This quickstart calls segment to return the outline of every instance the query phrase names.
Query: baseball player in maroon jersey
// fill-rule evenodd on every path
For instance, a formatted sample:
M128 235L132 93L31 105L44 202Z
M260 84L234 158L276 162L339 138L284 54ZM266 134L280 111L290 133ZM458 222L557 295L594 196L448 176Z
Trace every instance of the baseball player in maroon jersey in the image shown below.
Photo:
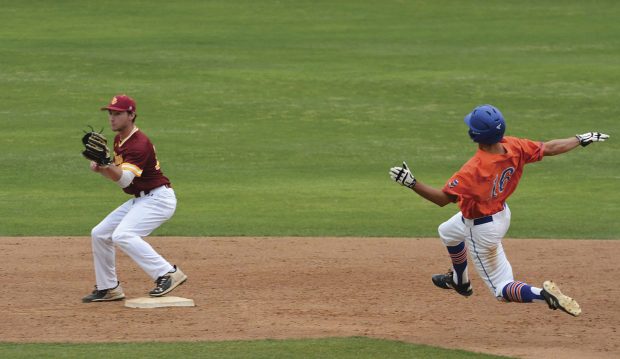
M117 133L114 140L114 154L113 165L99 165L91 160L90 169L113 181L133 197L112 212L92 230L92 246L96 279L95 291L81 299L84 303L120 300L125 297L116 273L115 262L115 246L119 247L145 271L155 281L156 287L149 292L150 296L157 297L165 295L181 284L188 278L176 265L172 265L159 254L143 239L173 215L177 201L169 180L163 174L156 156L155 149L147 136L135 126L136 102L127 95L116 95L109 104L100 110L108 110L111 129Z

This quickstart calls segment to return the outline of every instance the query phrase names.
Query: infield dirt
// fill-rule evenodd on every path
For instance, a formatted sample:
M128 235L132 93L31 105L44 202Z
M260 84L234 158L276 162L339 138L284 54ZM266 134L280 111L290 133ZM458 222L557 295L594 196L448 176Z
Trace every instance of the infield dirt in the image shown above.
M497 302L470 267L475 295L468 298L434 287L430 280L432 274L446 271L450 265L447 252L438 239L392 238L228 238L153 237L148 240L166 258L179 265L189 277L188 282L174 291L173 295L192 298L198 306L190 308L129 309L120 302L82 304L80 298L91 291L94 283L90 239L83 237L0 237L2 257L0 303L3 315L0 325L1 340L5 342L99 342L188 341L366 336L526 358L616 358L620 356L620 288L617 284L620 241L506 239L504 245L517 279L539 286L547 279L553 279L565 293L577 299L583 310L582 316L575 318L559 311L550 311L544 303L522 304ZM143 296L154 286L144 272L122 252L117 251L117 271L128 299Z

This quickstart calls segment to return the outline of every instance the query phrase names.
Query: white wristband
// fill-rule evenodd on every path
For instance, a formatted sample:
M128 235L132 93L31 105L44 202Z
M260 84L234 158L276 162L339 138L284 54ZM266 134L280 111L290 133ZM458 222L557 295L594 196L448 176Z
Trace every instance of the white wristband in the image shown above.
M122 173L121 178L117 181L116 182L121 188L125 188L129 186L135 177L135 174L132 172L127 170L123 170Z

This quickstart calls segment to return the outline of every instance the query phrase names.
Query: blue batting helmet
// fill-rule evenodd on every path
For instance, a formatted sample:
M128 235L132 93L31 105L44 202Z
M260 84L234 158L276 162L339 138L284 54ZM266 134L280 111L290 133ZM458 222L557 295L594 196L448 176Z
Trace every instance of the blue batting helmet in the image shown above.
M477 107L464 118L464 122L469 126L469 135L474 142L485 144L493 144L501 141L505 132L506 126L503 116L499 110L493 106L486 104Z

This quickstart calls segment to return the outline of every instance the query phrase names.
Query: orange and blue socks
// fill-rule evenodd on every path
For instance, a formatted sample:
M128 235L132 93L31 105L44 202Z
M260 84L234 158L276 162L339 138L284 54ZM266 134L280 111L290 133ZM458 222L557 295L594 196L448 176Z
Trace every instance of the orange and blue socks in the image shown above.
M541 288L534 287L530 286L525 283L517 281L514 281L507 284L502 290L502 295L505 300L511 302L515 302L528 303L534 300L545 300L541 294Z
M450 255L454 272L455 279L453 278L456 284L461 284L469 282L467 270L467 252L464 241L455 246L447 246L447 249Z

